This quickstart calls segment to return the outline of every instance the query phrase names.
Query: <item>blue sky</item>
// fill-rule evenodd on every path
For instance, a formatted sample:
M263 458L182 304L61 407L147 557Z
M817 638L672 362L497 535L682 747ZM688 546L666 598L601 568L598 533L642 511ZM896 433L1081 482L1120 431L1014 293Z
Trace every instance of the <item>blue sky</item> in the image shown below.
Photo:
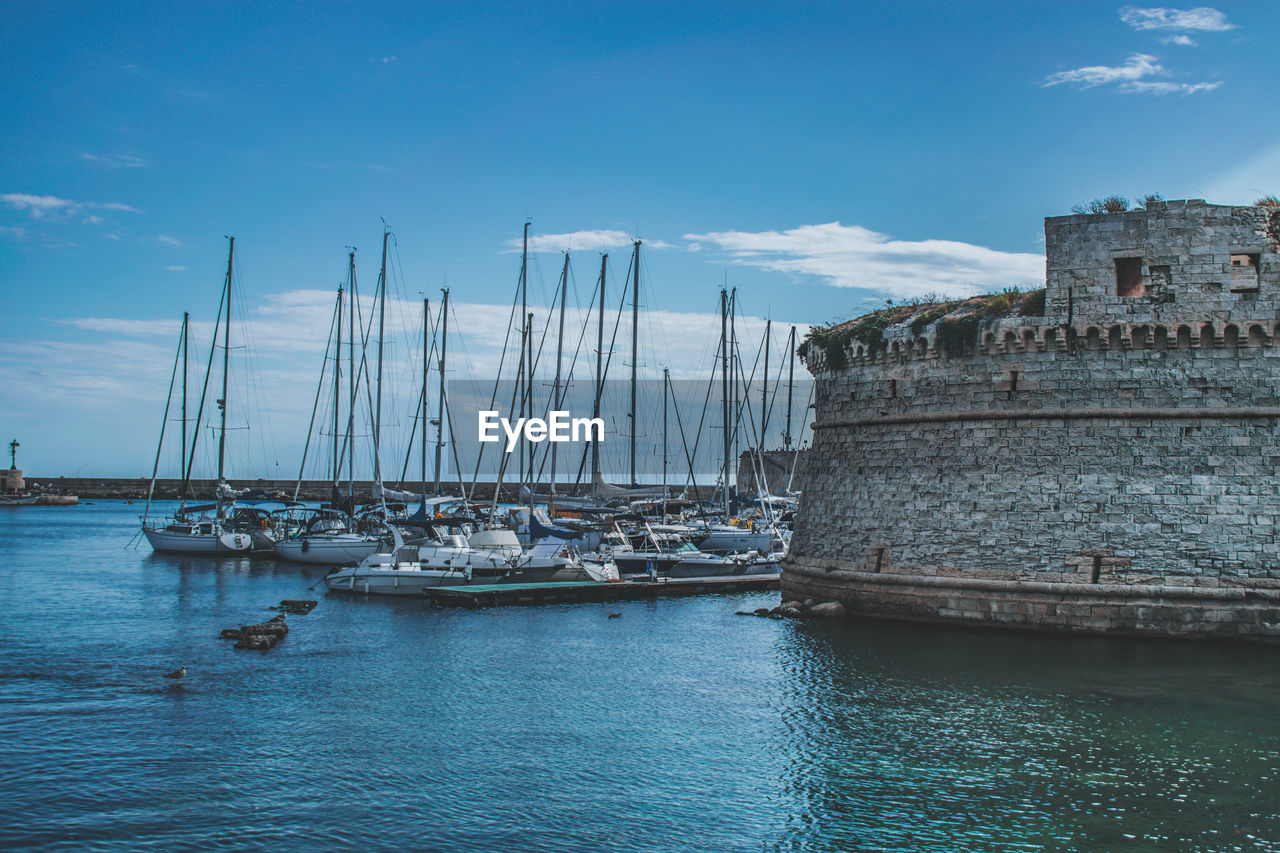
M1272 2L1163 7L1081 2L1058 4L465 4L86 4L21 2L6 8L0 83L0 267L6 308L0 329L0 423L23 442L23 467L42 473L136 474L149 469L179 317L213 318L229 234L236 234L246 315L259 321L264 393L276 421L278 466L296 468L299 408L309 410L331 291L345 277L346 245L356 245L362 287L372 290L383 218L395 231L398 293L410 302L448 282L458 303L505 317L520 262L511 245L528 218L539 250L532 279L539 303L550 297L565 248L572 248L579 301L589 298L600 250L610 251L619 287L631 236L646 240L643 306L657 313L646 370L666 364L695 375L721 283L739 287L743 314L805 324L852 316L893 298L1038 285L1043 217L1109 193L1244 203L1280 190L1280 82L1274 52L1280 21ZM484 374L492 348L474 317L471 369Z

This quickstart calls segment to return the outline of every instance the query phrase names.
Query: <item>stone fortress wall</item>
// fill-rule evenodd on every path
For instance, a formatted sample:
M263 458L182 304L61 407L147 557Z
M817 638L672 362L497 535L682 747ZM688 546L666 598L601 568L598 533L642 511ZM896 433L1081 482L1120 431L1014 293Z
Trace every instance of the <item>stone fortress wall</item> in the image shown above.
M1280 639L1280 257L1280 209L1171 201L1124 213L1047 218L1045 316L1001 318L980 327L963 353L941 345L938 323L913 332L908 322L887 328L880 346L851 345L841 369L827 369L821 352L806 358L818 381L814 438L797 525L783 573L784 597L841 600L851 612L877 616L1065 630Z

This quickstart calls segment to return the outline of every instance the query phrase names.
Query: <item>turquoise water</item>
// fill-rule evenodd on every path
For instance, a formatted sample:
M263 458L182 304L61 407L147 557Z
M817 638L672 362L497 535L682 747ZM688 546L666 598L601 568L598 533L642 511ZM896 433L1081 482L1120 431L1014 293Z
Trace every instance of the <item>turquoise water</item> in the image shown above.
M1280 649L1012 635L883 624L774 621L733 615L778 600L770 594L474 611L433 610L416 601L346 598L308 591L322 571L261 560L176 558L126 548L140 507L102 502L77 508L0 509L0 849L398 849L471 851L1280 850ZM222 628L270 617L267 605L303 596L322 600L310 616L290 616L290 635L270 653L237 652L216 636ZM160 676L184 663L190 674L179 686Z

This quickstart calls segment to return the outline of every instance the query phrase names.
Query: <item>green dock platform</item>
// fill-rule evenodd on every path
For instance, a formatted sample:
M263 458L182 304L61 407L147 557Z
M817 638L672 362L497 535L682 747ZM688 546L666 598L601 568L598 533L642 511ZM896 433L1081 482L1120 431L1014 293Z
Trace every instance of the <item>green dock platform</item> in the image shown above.
M509 605L529 605L646 600L662 597L761 591L779 588L779 574L616 582L579 582L467 585L431 588L423 591L432 606L475 608Z

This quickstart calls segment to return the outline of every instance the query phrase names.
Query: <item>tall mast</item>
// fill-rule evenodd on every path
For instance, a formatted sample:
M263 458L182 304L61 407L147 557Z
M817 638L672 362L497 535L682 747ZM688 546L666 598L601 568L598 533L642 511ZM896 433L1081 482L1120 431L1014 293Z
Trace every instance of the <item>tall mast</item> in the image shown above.
M634 243L633 266L633 287L632 348L630 394L630 483L633 488L637 485L636 470L637 395L638 330L638 304L640 251L641 241L637 239Z
M182 428L182 473L184 484L184 492L189 473L186 463L187 457L187 434L188 362L189 340L189 312L184 312L182 332L183 372Z
M385 314L386 279L387 268L386 261L389 230L384 223L384 232L382 244L382 259L378 294L379 306L379 320L378 335L376 404L373 435L374 449L374 480L380 485L382 481L380 470L380 434L382 402L383 346Z
M526 380L525 387L529 400L530 418L532 414L532 368L533 354L532 331L534 313L526 313L525 342L526 351L525 356L525 364ZM535 475L533 465L533 443L525 439L529 449L529 456L527 469L528 485L530 498L529 503L531 514L534 502L533 497Z
M341 360L343 292L343 287L339 285L337 299L334 368L333 402L334 406L333 423L333 457L332 470L333 484L336 490L340 480L340 441L339 437L340 423Z
M595 394L593 409L593 418L600 419L600 412L603 376L602 371L604 359L603 344L604 331L606 275L608 254L604 253L601 259L600 279L599 283L600 301L598 324L597 356ZM592 489L599 474L599 452L598 443L594 441L591 443L592 465Z
M721 318L722 322L721 339L721 353L723 441L722 477L723 489L723 508L727 520L729 510L728 480L730 447L730 409L729 384L729 362L727 320L727 291L722 287L721 294Z
M221 419L219 448L218 477L220 485L224 477L226 426L228 383L229 354L230 350L229 333L231 322L231 303L233 264L234 235L229 238L229 255L225 289L227 309L226 314L226 324L224 328L224 367L222 381L222 398L218 401L221 412ZM219 494L218 503L220 512L222 499Z
M664 391L663 400L663 450L662 459L663 471L662 476L663 518L665 522L668 492L667 488L668 476L667 432L668 426L668 394L670 382L669 377L669 368L664 367L663 372Z
M739 365L737 364L738 350L736 335L736 287L733 287L730 294L729 313L730 344L729 348L730 368L730 377L732 397L732 446L731 463L729 471L733 471L733 463L736 463L738 455L738 432L741 413L741 407L739 401L739 388L738 379ZM726 489L729 482L726 478Z
M767 319L764 342L764 357L761 402L761 414L758 453L763 454L765 447L768 412L768 386L769 350L771 339L771 319Z
M794 376L795 326L791 326L788 338L788 374L786 424L783 439L784 449L789 449L791 442L791 424L793 400L792 400Z
M345 440L347 448L348 474L348 505L354 501L354 416L356 405L355 341L357 289L354 262L355 248L349 251L349 288L348 299L349 321L349 372L348 381L349 397L348 422Z
M439 382L437 436L435 456L435 492L439 495L441 487L441 460L443 445L443 433L445 413L447 334L448 326L449 288L442 288L443 301L441 311L441 346L439 366Z
M570 253L565 251L560 284L560 307L559 328L557 342L557 355L555 376L553 384L553 410L559 410L561 401L560 388L562 369L562 360L566 302L567 296L567 278L569 267ZM558 443L552 442L549 496L554 496L555 491L558 451Z
M527 317L527 272L528 250L528 237L530 222L526 221L523 230L523 237L522 256L519 285L522 318ZM523 371L517 381L517 388L524 386L523 390L529 400L530 418L531 416L531 389L524 382L525 377ZM519 462L520 483L523 485L525 481L525 451L521 447ZM528 344L527 339L522 342L522 357ZM532 468L532 456L530 452L529 467ZM522 402L520 415L526 407Z
M429 299L423 298L423 324L422 389L420 415L419 419L421 427L420 477L422 493L425 502L426 493L427 441L427 390L429 363ZM439 453L437 449L436 460L436 480L438 489L439 473ZM426 511L424 502L423 512L425 516Z

